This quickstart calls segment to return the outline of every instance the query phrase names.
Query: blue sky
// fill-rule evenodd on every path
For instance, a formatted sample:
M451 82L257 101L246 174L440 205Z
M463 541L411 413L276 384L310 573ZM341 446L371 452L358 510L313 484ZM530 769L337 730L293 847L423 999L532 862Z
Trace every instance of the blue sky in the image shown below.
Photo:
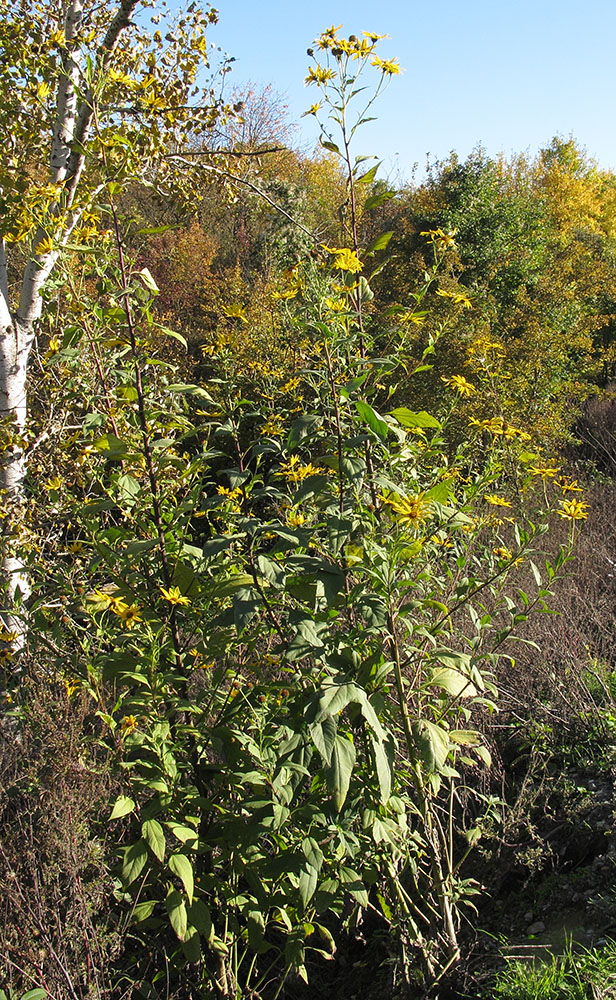
M397 57L405 73L394 79L374 110L380 120L366 128L355 153L378 153L386 168L409 178L415 161L422 175L427 157L443 158L454 148L463 158L479 142L491 153L535 152L555 135L574 136L604 168L616 168L616 0L440 0L439 4L399 0L382 0L381 4L359 0L216 0L221 22L210 32L210 40L237 59L229 82L240 87L249 80L258 85L270 84L287 100L291 117L295 121L316 98L316 92L303 86L309 60L305 51L315 37L329 25L344 23L344 35L369 30L390 35L378 48L382 58ZM316 136L305 118L298 138L310 147Z

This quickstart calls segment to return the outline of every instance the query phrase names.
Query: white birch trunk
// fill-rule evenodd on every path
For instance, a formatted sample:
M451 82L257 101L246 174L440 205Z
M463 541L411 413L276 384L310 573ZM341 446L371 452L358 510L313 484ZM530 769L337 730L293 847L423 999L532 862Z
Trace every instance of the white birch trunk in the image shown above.
M43 307L42 292L58 260L61 248L80 219L82 205L72 211L85 162L84 149L90 134L93 116L93 95L83 84L80 61L79 36L83 14L83 0L68 0L65 9L65 51L56 93L56 116L50 145L49 176L52 184L62 185L56 204L50 211L47 224L38 228L30 244L30 258L24 270L18 302L13 309L10 301L4 240L0 240L0 417L11 423L6 429L14 440L0 458L0 504L9 513L3 520L5 538L2 572L8 593L4 608L0 607L0 619L7 630L16 634L14 649L24 646L26 635L25 605L31 592L23 558L20 554L20 526L26 501L25 482L27 471L27 456L25 441L28 411L27 400L27 376L28 362ZM128 27L139 0L121 0L98 52L95 74L106 74L122 32ZM37 247L51 239L51 248L40 254Z

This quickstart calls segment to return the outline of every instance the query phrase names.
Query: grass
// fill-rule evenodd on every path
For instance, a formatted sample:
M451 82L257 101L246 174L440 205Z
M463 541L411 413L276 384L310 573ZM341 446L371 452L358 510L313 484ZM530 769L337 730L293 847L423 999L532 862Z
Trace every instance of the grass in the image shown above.
M616 941L609 940L604 947L578 951L569 944L564 954L558 957L552 956L550 962L513 962L504 970L498 973L488 993L484 994L485 1000L527 1000L616 1000Z

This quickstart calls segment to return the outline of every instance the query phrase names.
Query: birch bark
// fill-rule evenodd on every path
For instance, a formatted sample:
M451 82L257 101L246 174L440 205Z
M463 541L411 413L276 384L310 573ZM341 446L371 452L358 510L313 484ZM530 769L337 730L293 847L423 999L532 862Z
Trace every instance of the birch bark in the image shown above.
M43 291L58 261L60 253L86 206L77 201L85 160L86 145L90 137L94 113L93 87L85 84L82 73L80 31L84 14L83 0L67 0L64 9L64 40L62 60L56 90L56 112L49 152L48 170L50 183L58 188L56 202L49 208L44 223L38 226L31 240L29 258L23 272L16 304L11 303L5 241L0 238L0 415L5 425L7 445L0 463L0 494L4 517L4 548L2 571L8 597L4 610L0 612L5 628L17 635L16 646L24 644L26 631L25 608L30 590L23 554L20 550L20 524L26 500L25 484L28 458L25 437L28 416L27 383L28 364L43 306ZM121 35L129 25L140 0L120 0L98 52L92 79L98 79L107 72Z

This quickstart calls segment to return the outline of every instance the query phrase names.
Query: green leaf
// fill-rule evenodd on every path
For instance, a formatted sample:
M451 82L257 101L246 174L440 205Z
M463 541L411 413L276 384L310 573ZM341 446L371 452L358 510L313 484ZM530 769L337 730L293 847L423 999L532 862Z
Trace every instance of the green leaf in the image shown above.
M107 453L112 458L120 457L124 455L128 452L128 448L127 444L115 435L110 433L102 436L94 442L93 447L97 450L103 453Z
M184 336L176 331L165 326L158 325L158 329L169 337L181 343L184 348L188 351L188 343Z
M477 688L470 681L468 677L456 670L448 667L443 667L432 670L428 677L425 685L438 687L454 697L472 697L478 694Z
M140 270L138 274L146 288L155 294L159 294L159 289L153 276L147 267Z
M36 988L26 992L21 996L20 1000L44 1000L49 997L48 992L44 989L40 988Z
M118 476L117 483L120 501L124 501L128 505L133 503L141 488L139 483L134 477L129 474L123 474Z
M120 795L115 802L108 820L120 818L132 812L135 808L135 803L133 799L127 796Z
M122 867L122 878L125 885L130 885L140 874L146 863L148 854L146 845L144 840L140 839L125 849Z
M454 730L449 733L449 739L457 744L476 747L480 743L481 739L481 735L478 731L472 730Z
M341 866L338 872L341 883L346 891L347 891L364 907L368 907L368 894L362 881L357 872L345 866Z
M167 863L170 870L181 880L190 903L192 903L194 892L194 879L192 866L190 861L186 855L178 853L170 856Z
M389 231L382 234L372 242L364 253L364 257L375 253L385 248L388 244L393 235L393 231Z
M142 834L143 838L159 861L164 862L166 844L164 832L160 823L154 819L147 819L142 825Z
M306 908L310 900L315 893L318 881L318 873L311 865L307 864L302 870L299 877L299 890L304 908Z
M371 183L374 179L379 168L380 162L371 167L370 169L360 176L355 178L355 183L362 183L366 184Z
M412 723L412 731L420 758L429 773L437 772L444 764L450 748L449 733L429 720L421 719Z
M381 797L383 803L387 802L391 793L392 775L392 766L385 749L384 743L373 735L372 744L375 760L375 764Z
M301 441L313 437L323 424L323 418L317 415L303 415L295 420L289 431L287 438L287 449L294 450Z
M387 201L395 197L396 191L388 190L369 197L364 203L364 210L369 210L378 207Z
M386 440L389 428L387 424L379 414L366 402L357 401L354 405L359 415L382 440Z
M308 863L316 872L320 871L324 860L324 856L316 840L311 837L305 837L302 843L302 851Z
M174 836L181 842L187 844L189 848L195 846L198 840L198 833L194 828L170 821L165 824L171 831Z
M150 917L156 905L157 901L155 900L148 900L137 903L134 908L132 916L134 922L138 923L147 919Z
M184 898L177 890L171 889L168 894L165 903L171 925L176 935L180 941L184 941L186 937L188 925L187 912Z
M202 956L201 951L201 944L199 934L195 927L188 924L185 937L182 943L182 950L188 962L195 964L200 962Z
M194 899L188 910L188 914L191 924L198 929L202 937L209 942L213 932L213 924L210 912L207 906L200 899Z
M329 765L331 761L331 756L334 745L337 732L337 720L335 715L325 717L322 721L313 724L310 728L310 734L313 742L325 764Z
M399 407L389 412L402 426L409 427L416 427L440 429L442 424L434 417L425 411L414 412L406 407Z
M287 659L291 661L298 660L309 655L314 655L315 651L318 653L325 648L323 641L320 636L318 626L310 619L306 619L297 624L296 629L296 634L290 643L287 650Z
M339 147L334 143L332 141L324 140L321 137L320 141L320 145L324 148L341 156Z
M356 754L353 742L337 733L332 751L330 764L325 773L328 787L332 794L335 806L338 812L342 809L347 796L353 769L356 759Z
M265 918L260 910L253 909L248 912L247 919L248 938L251 948L258 954L262 954L269 950L271 946L265 939Z
M351 683L347 683L337 684L333 683L324 686L318 694L315 704L316 710L315 722L320 722L328 716L333 716L337 715L346 708L349 703L357 700L357 689L355 685Z
M195 397L209 402L217 406L217 405L209 393L200 386L193 384L175 383L167 386L168 391L184 395L191 395Z

